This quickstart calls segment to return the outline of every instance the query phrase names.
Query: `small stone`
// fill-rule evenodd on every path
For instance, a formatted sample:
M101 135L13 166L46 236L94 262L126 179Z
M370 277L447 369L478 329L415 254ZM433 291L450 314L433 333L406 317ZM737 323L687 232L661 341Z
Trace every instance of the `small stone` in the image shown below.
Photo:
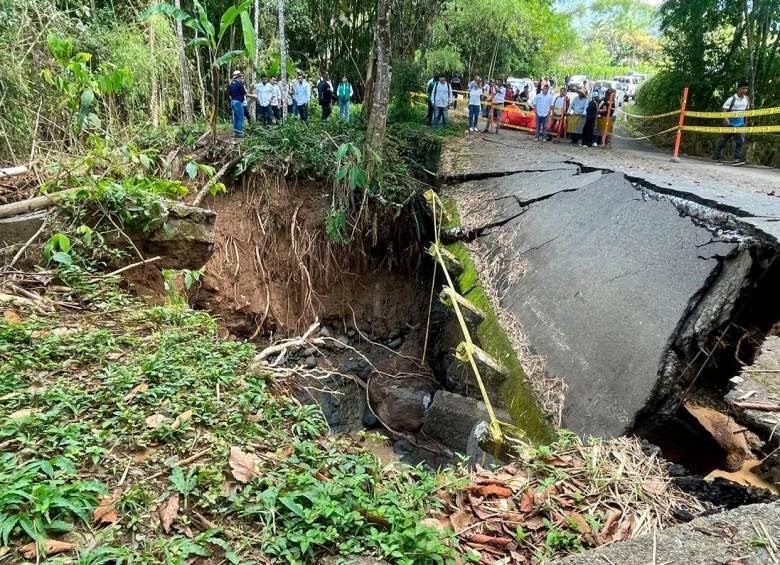
M408 453L412 450L412 446L406 439L400 439L393 443L393 450L396 454L401 455Z
M334 340L330 341L331 345L336 349L341 350L346 349L350 341L348 337L344 335L337 335Z
M403 337L397 337L388 343L387 346L391 349L396 350L400 348L403 343Z
M330 330L326 327L322 327L319 332L320 336L325 337L329 337L332 335L331 334Z
M366 409L362 417L362 421L363 425L367 428L373 428L379 425L378 419L376 417L370 409Z
M316 347L309 347L303 351L303 356L305 357L310 356L317 355L318 351Z
M305 366L310 369L315 368L317 364L316 362L316 358L313 356L308 356L304 361Z
M356 330L354 328L350 328L347 332L347 334L350 338L354 338L357 334Z
M367 380L371 372L371 368L367 362L364 359L352 357L343 363L340 368L340 372L347 374L355 374L363 380Z

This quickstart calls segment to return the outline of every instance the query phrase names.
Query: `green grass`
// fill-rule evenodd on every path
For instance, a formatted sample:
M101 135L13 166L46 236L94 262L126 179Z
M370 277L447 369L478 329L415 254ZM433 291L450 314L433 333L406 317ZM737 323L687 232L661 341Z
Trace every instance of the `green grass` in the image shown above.
M452 563L458 551L453 535L421 526L420 521L441 508L435 493L444 481L458 486L454 473L435 475L409 466L386 472L375 457L355 447L353 441L329 436L319 408L289 399L286 385L272 374L251 367L254 345L219 338L214 318L179 305L148 307L116 291L104 291L88 310L41 315L16 308L21 320L0 317L0 440L6 453L0 460L0 543L15 547L71 531L68 539L79 539L95 528L95 547L79 544L78 563L184 563L190 557L212 555L231 563L249 563L263 558L286 563L309 563L324 555L366 554L400 563ZM228 460L231 445L258 456L259 475L245 485L233 478ZM180 507L170 535L161 531L157 510L173 492L180 495ZM96 523L92 516L101 496L111 497L119 519L114 523ZM150 415L161 415L165 422L153 430L145 422ZM194 513L210 517L217 528L203 527ZM180 426L174 426L177 416L191 410L192 418Z

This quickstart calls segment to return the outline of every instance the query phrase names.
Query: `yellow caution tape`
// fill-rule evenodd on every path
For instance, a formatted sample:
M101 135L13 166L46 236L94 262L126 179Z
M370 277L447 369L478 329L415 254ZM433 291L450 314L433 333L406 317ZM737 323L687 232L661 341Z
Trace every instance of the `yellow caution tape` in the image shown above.
M762 126L728 127L725 126L721 127L695 126L687 125L683 125L681 129L685 131L701 132L706 133L740 133L744 134L769 133L780 133L780 125Z
M728 118L751 117L771 115L780 113L780 107L776 107L772 108L766 108L743 111L725 112L710 112L686 111L685 114L687 117L710 118Z
M496 416L472 352L475 346L457 300L452 300L452 304L465 341L463 346L458 348L459 353L465 356L473 371L489 418L489 429L493 440L496 446L500 446L503 442L503 434L498 420ZM441 217L443 213L443 206L437 194L432 189L425 192L425 199L432 205L435 233L435 241L431 248L435 254L438 263L441 267L447 281L448 293L456 293L454 284L448 271L440 250L441 243L440 239L441 223ZM437 216L437 207L440 209Z
M617 108L616 111L625 115L628 117L642 119L654 119L673 116L681 114L679 109L674 111L661 114L653 115L644 115L634 114L626 112L619 108Z

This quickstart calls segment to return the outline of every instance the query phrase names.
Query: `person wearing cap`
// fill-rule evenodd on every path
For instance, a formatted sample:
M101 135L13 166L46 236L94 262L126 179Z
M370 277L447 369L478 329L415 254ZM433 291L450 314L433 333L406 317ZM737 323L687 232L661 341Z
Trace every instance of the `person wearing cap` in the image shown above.
M721 134L718 141L713 158L719 164L723 163L722 157L725 149L731 138L734 138L734 160L733 165L740 166L745 164L744 154L745 154L746 137L744 133L737 131ZM747 111L750 107L750 100L748 95L749 89L749 85L747 81L743 81L738 84L738 90L725 101L722 107L723 111L728 112L740 112ZM746 117L735 117L733 118L723 118L723 126L734 128L743 128L746 124Z
M297 113L302 121L308 125L308 106L311 99L311 85L304 77L302 73L299 73L293 87L293 97Z
M245 86L242 79L242 73L237 70L232 73L232 80L229 86L229 91L232 114L234 137L238 138L243 137L243 130L245 114L244 103L246 99L247 93Z

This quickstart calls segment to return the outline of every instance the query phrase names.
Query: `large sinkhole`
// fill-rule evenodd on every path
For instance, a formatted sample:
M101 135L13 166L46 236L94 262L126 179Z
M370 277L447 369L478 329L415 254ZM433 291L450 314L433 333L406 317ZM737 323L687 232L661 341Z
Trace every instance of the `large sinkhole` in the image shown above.
M190 292L190 305L217 314L225 334L256 342L260 349L281 339L304 335L316 321L315 342L274 352L266 360L275 366L300 367L296 396L301 403L318 403L333 433L352 433L370 429L389 437L389 445L371 445L380 457L412 463L424 462L432 468L459 462L462 452L484 463L486 454L474 443L473 428L486 414L477 389L454 360L454 351L463 338L450 310L442 304L438 293L445 281L426 250L433 237L431 219L423 202L389 221L376 220L373 228L344 245L330 239L323 219L331 201L328 184L245 173L226 194L215 198L210 205L217 213L214 250L200 285ZM779 313L772 292L779 280L777 264L757 279L750 301L737 306L738 313L723 333L703 346L713 353L692 369L688 397L725 412L721 400L731 377L752 361ZM659 448L665 458L680 465L686 475L702 476L728 468L728 453L683 405L661 407L637 421L634 431ZM536 403L528 387L493 388L502 417L515 420L514 405L526 412ZM772 261L769 249L764 257L756 257L755 265ZM548 429L535 432L535 440L550 437ZM461 290L468 297L474 288Z

